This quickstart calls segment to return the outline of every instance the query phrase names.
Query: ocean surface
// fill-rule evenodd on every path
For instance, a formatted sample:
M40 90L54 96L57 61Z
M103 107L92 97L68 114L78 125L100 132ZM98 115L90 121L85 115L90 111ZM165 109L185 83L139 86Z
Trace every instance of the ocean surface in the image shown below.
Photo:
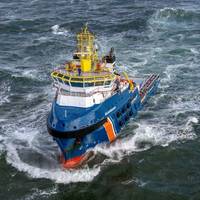
M99 1L95 0L59 0L55 1L51 0L0 0L0 7L0 200L37 200L71 199L76 200L115 199L140 200L186 200L200 200L200 37L200 0L194 0L103 0ZM122 136L111 145L99 145L94 149L95 158L82 168L75 170L64 170L60 167L58 158L59 154L57 146L47 132L46 125L46 120L54 95L50 73L53 69L71 58L75 45L75 35L86 22L90 28L96 35L100 53L104 54L108 52L110 47L114 46L118 65L132 77L141 77L151 73L160 73L161 83L157 95L150 100L136 118L131 120L122 131Z

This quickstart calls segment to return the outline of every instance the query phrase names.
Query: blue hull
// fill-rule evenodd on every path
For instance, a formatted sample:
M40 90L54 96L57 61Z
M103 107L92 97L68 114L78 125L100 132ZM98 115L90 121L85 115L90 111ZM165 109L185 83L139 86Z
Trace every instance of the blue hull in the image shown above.
M90 108L79 109L75 108L59 106L56 102L53 102L51 111L48 117L47 124L48 129L49 133L53 136L53 138L57 143L61 150L63 159L63 166L67 168L73 167L73 164L81 163L81 160L85 159L83 155L86 155L87 150L92 148L101 143L111 142L115 140L120 134L121 130L129 120L130 118L134 118L139 110L141 110L150 97L156 93L159 83L159 78L151 83L151 87L146 90L144 97L140 94L137 87L132 91L128 88L122 92L117 92L111 97L105 101L100 105L96 105ZM68 165L71 161L74 161L70 164ZM75 162L73 159L77 159Z

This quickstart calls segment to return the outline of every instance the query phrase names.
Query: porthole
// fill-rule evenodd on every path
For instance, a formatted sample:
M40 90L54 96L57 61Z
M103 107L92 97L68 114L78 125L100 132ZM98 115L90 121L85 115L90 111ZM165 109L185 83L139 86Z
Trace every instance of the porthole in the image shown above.
M124 122L123 124L123 121L119 121L119 126L123 126Z
M129 113L129 116L132 116L133 114L133 112L131 110Z
M121 115L120 111L119 113L118 111L116 115L117 117L118 119Z
M125 121L128 121L129 117L129 115L126 115L125 117Z
M130 108L131 107L131 103L129 101L127 104L127 108Z

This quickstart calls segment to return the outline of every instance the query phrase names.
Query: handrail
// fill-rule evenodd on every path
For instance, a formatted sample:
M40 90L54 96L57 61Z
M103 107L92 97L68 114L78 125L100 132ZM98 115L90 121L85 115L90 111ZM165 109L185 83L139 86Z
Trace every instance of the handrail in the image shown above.
M141 86L140 92L144 93L143 92L145 93L150 87L151 87L155 80L157 80L159 77L159 75L153 74L151 74L146 80L144 84Z
M63 80L64 81L76 83L93 83L100 82L111 81L115 79L115 75L113 74L98 75L92 76L72 76L66 73L67 74L63 74L57 71L53 71L51 74L52 77ZM73 79L77 79L78 80L73 80ZM87 79L92 79L90 80ZM66 77L68 78L65 78Z

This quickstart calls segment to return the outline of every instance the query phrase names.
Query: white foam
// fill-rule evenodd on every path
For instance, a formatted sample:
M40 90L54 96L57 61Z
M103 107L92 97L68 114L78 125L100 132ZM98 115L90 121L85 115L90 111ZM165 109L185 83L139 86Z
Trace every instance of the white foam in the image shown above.
M77 170L65 170L60 166L59 162L55 156L57 149L54 148L55 144L51 137L47 135L40 135L38 128L34 128L26 125L20 128L17 124L11 123L13 124L7 124L2 126L3 130L5 131L5 135L1 135L0 142L3 142L3 145L6 152L6 158L7 162L20 171L25 172L30 176L34 178L43 178L50 179L58 183L83 182L87 182L92 180L100 171L100 166L95 166L92 168L85 167ZM33 161L27 163L27 162L20 157L23 150L26 154L26 150L28 151L37 152L46 159L46 156L50 162L51 160L52 166L46 167L39 167L44 163L39 163L35 159L35 166ZM44 149L46 145L49 149ZM21 119L22 125L24 119ZM52 141L52 146L48 147L51 143ZM29 117L30 121L32 117Z
M5 103L9 103L10 102L9 97L9 95L5 95L7 96L2 96L0 100L0 105L4 104Z
M3 146L4 137L0 135L0 156L3 151L4 153L4 144Z
M178 70L177 69L185 66L185 64L176 64L172 65L167 65L164 72L163 72L165 75L166 76L161 79L161 83L167 84L168 83L172 81L170 80L172 80L176 77L176 73L174 73Z
M173 23L172 19L179 16L182 17L186 14L186 10L177 9L175 8L166 7L158 10L157 11L153 16L151 20L151 22L161 24L165 24L169 21L172 21Z
M36 39L39 41L44 41L48 40L48 37L43 36Z
M3 82L0 87L0 105L4 104L5 103L9 103L10 101L9 96L10 98L10 89L11 89L9 84L7 82Z
M135 152L143 151L148 149L153 145L165 145L167 140L163 138L165 131L161 128L155 127L151 125L141 124L140 124L138 129L136 129L136 131L132 133L134 135L129 135L128 137L121 139L116 140L114 143L109 146L104 144L105 145L100 145L95 148L95 151L104 155L111 159L120 161L123 157L125 155L131 154ZM138 145L141 143L147 143L143 146Z
M100 171L100 167L95 168L95 167L91 169L87 168L68 171L70 170L62 170L60 165L58 165L58 168L54 169L43 169L26 163L21 160L17 151L17 150L13 144L8 144L7 147L7 162L20 171L26 172L29 175L34 178L44 178L53 180L57 183L62 183L81 182L87 182L92 180Z
M30 70L24 70L22 74L22 76L30 78L34 78L38 77L38 71L36 69L32 69Z
M192 48L190 49L193 54L198 55L199 53L199 52L196 48Z
M195 117L190 117L188 121L188 123L191 123L192 122L196 124L199 122L197 118Z
M17 70L13 71L12 76L13 77L23 77L33 79L40 80L44 81L42 80L46 80L46 76L45 78L44 75L39 72L37 71L39 70L33 69L25 69L27 70L19 71Z
M148 182L141 181L141 180L137 178L132 178L134 179L123 181L122 184L124 185L128 185L134 183L135 183L140 187L144 187Z
M56 35L60 35L69 36L69 31L63 28L59 28L61 27L59 25L55 25L51 27L52 31L52 33Z
M171 108L173 109L174 113L178 113L177 114L181 113L185 113L187 111L199 111L200 109L200 103L198 102L192 101L188 101L182 102L182 98L181 97L177 97L176 100L177 101L171 104Z
M33 200L40 197L48 197L53 195L57 193L58 192L58 188L57 187L53 187L53 188L45 190L41 190L37 188L35 189L34 187L32 190L33 192L31 194L25 195L26 196L20 199L27 200Z
M136 152L144 151L152 147L153 146L157 146L157 145L165 147L169 145L171 143L176 141L185 140L191 140L196 138L197 137L193 130L192 123L198 123L198 119L195 117L188 117L188 119L185 125L181 127L175 127L172 125L164 123L163 123L161 119L160 123L151 124L145 121L138 124L138 128L131 134L125 138L116 140L115 142L110 145L104 145L106 144L99 145L94 149L95 153L100 153L109 158L104 161L104 162L108 163L109 162L118 162L126 155L132 154Z

